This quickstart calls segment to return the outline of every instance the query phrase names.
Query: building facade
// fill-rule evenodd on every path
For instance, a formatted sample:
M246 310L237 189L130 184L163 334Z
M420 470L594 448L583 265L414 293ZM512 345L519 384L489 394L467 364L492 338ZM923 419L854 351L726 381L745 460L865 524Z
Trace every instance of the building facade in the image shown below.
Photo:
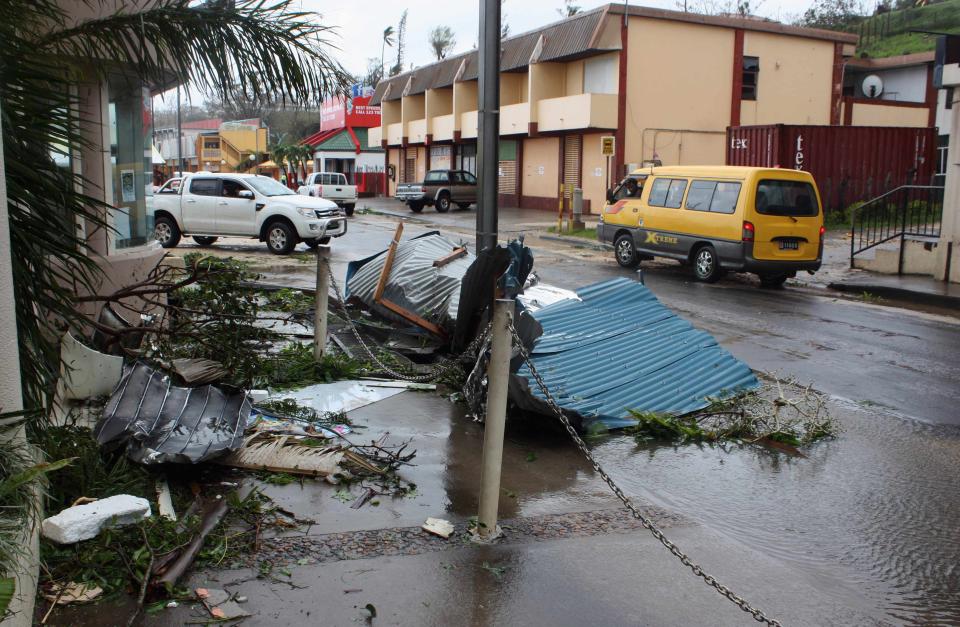
M671 165L724 163L726 127L750 124L840 124L844 61L854 53L855 35L799 28L762 20L709 16L611 3L546 27L503 40L501 53L499 186L502 204L555 210L562 185L583 188L585 211L602 206L607 188L627 171L650 159ZM399 182L420 180L429 168L454 167L475 172L477 125L477 53L470 52L387 79L378 84L371 103L381 105L382 124L370 130L370 143L385 148L390 196ZM609 159L601 153L603 136L615 136L614 154Z

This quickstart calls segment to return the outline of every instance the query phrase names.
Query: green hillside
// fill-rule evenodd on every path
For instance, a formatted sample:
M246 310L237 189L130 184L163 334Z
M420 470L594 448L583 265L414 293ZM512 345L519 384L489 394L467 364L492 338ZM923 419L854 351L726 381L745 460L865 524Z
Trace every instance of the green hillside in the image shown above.
M947 0L939 3L921 7L892 11L873 16L846 29L861 36L858 56L883 57L934 50L935 45L935 36L909 32L913 30L922 30L960 34L960 0Z

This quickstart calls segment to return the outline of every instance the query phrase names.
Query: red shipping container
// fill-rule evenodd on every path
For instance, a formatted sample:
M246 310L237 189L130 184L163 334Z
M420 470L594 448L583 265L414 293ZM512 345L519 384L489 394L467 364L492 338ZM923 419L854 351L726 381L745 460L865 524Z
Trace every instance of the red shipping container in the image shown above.
M792 168L810 172L816 181L826 209L835 210L844 208L857 201L866 201L899 186L909 184L932 185L935 165L936 128L787 125L772 125L727 127L727 165Z

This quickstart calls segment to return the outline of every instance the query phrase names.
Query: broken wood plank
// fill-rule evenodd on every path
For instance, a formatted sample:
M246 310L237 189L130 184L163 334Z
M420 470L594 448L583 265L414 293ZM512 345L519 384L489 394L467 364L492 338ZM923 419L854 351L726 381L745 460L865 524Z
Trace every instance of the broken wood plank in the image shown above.
M464 247L459 247L449 254L441 258L434 261L432 265L435 267L442 267L450 263L455 260L467 255L467 249Z
M397 304L384 298L374 301L382 306L406 319L416 325L440 337L446 337L446 333L442 328L414 313L409 311Z
M378 302L382 296L391 270L396 252L403 230L403 222L399 222L393 238L388 248L383 268L380 275L376 289L374 293L374 302Z

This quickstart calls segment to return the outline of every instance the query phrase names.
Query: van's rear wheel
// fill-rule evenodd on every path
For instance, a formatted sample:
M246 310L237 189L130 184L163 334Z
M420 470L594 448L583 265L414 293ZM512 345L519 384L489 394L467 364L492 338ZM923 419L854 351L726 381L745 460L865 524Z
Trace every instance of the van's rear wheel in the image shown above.
M786 274L764 274L759 275L761 288L768 289L777 289L782 288L785 282L790 277Z
M630 234L624 233L617 237L614 244L615 257L619 265L626 268L635 268L640 262L640 258L637 252L633 238Z
M311 249L316 249L320 245L326 245L330 243L331 237L327 237L317 238L315 239L305 240L306 245Z
M351 204L346 204L348 205L344 205L344 209L346 216L350 217L354 215L355 209L355 205Z
M715 282L720 279L723 274L715 248L711 245L705 245L698 249L694 255L693 264L693 271L696 278L700 281L710 283Z

